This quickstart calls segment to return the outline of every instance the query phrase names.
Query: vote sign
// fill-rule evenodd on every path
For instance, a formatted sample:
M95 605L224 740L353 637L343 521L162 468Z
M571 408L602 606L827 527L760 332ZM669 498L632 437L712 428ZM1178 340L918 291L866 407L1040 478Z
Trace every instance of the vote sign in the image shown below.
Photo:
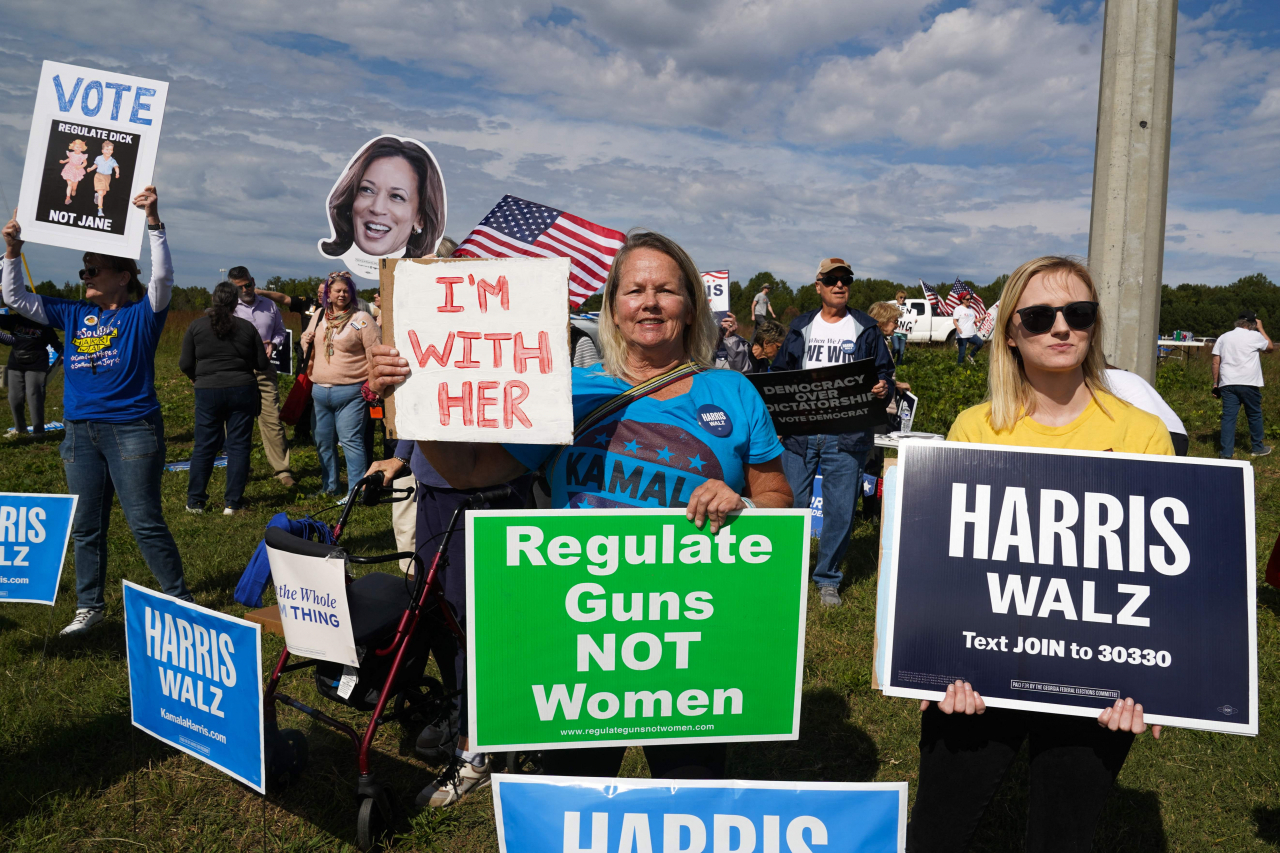
M751 374L747 376L763 399L779 436L837 434L865 430L887 423L887 398L878 398L870 391L879 381L873 358L815 369Z
M260 626L124 581L124 598L132 725L233 777L260 793L265 793L265 778L260 637Z
M896 853L905 849L907 783L848 783L641 779L599 779L496 774L492 777L495 820L501 853L755 853L811 853L828 849L849 853Z
M809 541L808 510L748 510L736 515L715 536L687 521L683 509L671 510L571 510L471 512L467 516L468 697L473 750L492 751L550 747L797 739L798 735Z
M54 604L78 498L74 495L9 493L0 493L0 601Z
M138 259L145 226L145 212L132 206L132 197L151 183L167 95L167 83L110 71L45 61L40 72L16 216L26 241Z
M957 678L970 681L990 705L1093 717L1120 697L1142 703L1147 722L1238 734L1258 734L1253 487L1251 466L1232 461L908 440L900 445L893 539L884 693L934 700Z

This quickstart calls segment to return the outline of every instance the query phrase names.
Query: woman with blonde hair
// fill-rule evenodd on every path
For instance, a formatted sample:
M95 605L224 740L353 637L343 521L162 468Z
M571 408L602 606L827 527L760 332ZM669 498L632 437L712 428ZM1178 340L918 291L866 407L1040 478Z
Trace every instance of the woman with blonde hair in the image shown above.
M979 692L968 681L950 684L941 703L922 702L919 785L906 847L913 853L964 850L1005 773L1024 741L1030 740L1030 801L1025 843L1026 851L1088 851L1105 801L1136 736L1146 731L1142 705L1127 697L1102 710L1097 719L1018 710L987 708ZM988 400L959 414L947 440L992 444L1174 455L1169 433L1160 419L1114 397L1106 386L1104 353L1098 345L1103 322L1090 270L1075 259L1049 256L1019 266L1004 287L992 339Z
M599 325L603 363L572 370L575 437L570 447L427 442L417 444L433 467L454 489L477 489L508 482L530 471L545 469L555 509L685 507L687 518L715 534L731 512L749 507L790 508L793 499L779 460L783 451L763 402L748 380L735 370L710 370L717 335L698 267L672 239L652 232L632 232L615 258L605 284ZM468 751L466 711L453 764L418 796L419 806L447 806L489 781L489 761L483 754ZM648 746L644 749L654 778L718 778L724 776L724 744ZM560 775L615 776L621 765L625 747L547 750L542 756L545 771ZM373 389L380 393L409 374L409 364L388 346L374 348ZM465 601L464 577L452 570L445 581L447 599ZM623 468L639 473L629 485L605 473ZM465 660L458 669L459 687L465 686Z

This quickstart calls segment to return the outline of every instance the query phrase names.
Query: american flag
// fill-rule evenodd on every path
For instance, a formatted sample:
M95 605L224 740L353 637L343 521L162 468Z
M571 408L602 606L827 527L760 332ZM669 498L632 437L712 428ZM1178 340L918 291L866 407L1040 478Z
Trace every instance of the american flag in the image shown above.
M926 299L933 309L935 315L942 316L948 316L952 314L952 309L949 303L944 303L934 288L920 279L919 282L923 290Z
M571 305L576 308L603 286L614 258L625 241L625 234L596 224L565 212L506 194L474 230L460 243L452 257L497 258L528 257L567 257L570 261L569 291Z
M978 326L979 333L984 337L988 337L992 334L998 314L1000 301L998 299L981 320Z
M980 296L957 277L950 291L946 301L948 315L952 314L956 308L960 307L962 297L968 295L972 297L972 306L976 319L980 322L986 317L988 313Z

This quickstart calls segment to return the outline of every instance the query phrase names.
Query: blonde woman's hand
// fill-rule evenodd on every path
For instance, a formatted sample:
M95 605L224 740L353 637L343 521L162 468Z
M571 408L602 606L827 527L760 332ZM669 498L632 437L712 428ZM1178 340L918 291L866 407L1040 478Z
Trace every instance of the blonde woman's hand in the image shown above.
M973 689L971 684L957 679L953 684L948 685L944 699L937 703L939 710L948 715L955 713L968 715L983 714L986 709L985 702L977 691ZM931 704L929 700L922 700L920 708L923 713Z
M1131 698L1127 698L1123 700L1117 699L1113 706L1104 709L1097 718L1098 724L1113 731L1131 732L1135 735L1139 735L1146 731L1147 726L1144 719L1143 707ZM1159 739L1163 727L1159 725L1151 726L1153 738Z
M686 509L686 517L698 527L702 526L705 521L710 520L710 531L713 535L718 532L729 513L746 508L741 496L721 480L707 480L693 491Z

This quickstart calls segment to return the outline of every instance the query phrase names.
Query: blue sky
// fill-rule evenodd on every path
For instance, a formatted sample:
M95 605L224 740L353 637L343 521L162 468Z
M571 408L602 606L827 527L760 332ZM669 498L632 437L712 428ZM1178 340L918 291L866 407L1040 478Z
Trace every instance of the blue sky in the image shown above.
M157 176L180 284L212 286L220 268L245 263L257 277L319 275L333 267L314 248L325 228L323 198L343 165L363 141L384 131L419 138L431 147L442 164L449 195L448 234L461 239L505 192L557 207L620 229L654 227L682 241L702 269L729 268L738 280L765 268L797 284L810 280L819 258L840 254L861 274L909 282L963 277L986 282L1041 253L1086 253L1101 40L1101 3L1022 0L697 0L581 3L538 0L354 0L301 12L297 3L232 1L157 4L102 0L77 12L75 0L56 16L43 4L10 4L0 42L0 203L15 204L39 66L45 58L171 80ZM1165 281L1222 284L1256 271L1280 281L1280 3L1186 0L1180 4ZM27 255L36 278L69 279L80 266L75 252L31 245ZM104 39L103 20L120 21Z

